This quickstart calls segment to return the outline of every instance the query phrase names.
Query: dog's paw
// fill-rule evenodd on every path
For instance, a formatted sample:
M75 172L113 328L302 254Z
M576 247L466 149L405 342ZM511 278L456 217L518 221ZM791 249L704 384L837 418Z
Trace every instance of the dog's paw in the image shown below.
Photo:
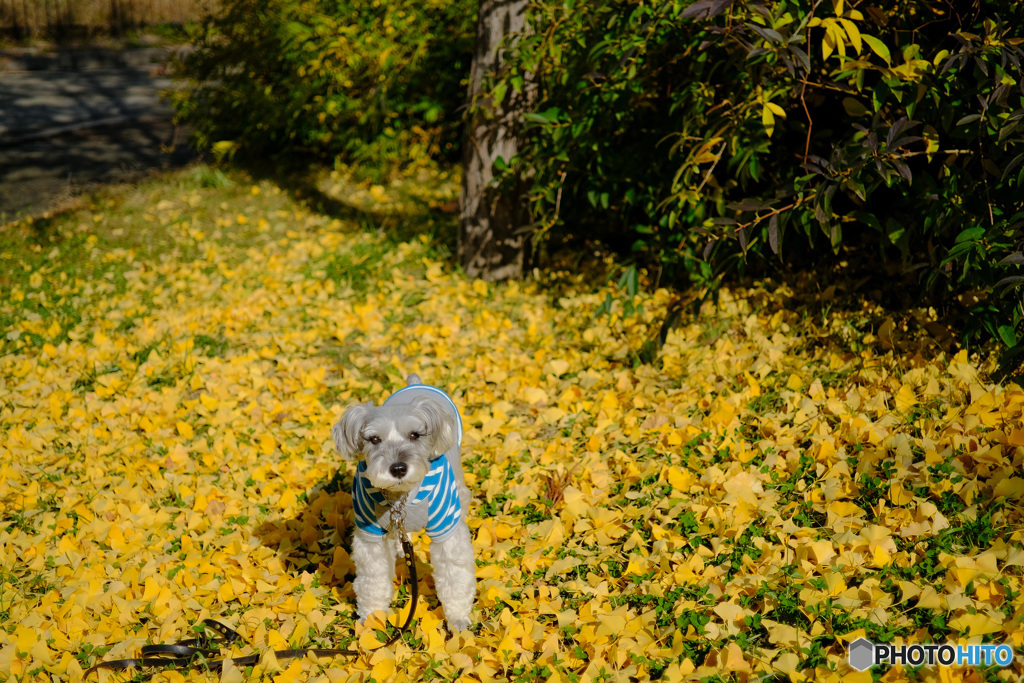
M470 628L471 623L469 617L457 617L459 618L447 619L448 625L452 632L456 633L467 630Z

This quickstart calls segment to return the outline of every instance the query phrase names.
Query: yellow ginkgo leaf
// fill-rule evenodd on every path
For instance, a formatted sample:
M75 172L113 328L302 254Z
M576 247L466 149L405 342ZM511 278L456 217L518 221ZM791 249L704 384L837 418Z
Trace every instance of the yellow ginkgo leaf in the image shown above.
M267 432L264 432L259 436L258 441L260 452L264 455L271 455L274 451L277 445L277 442L273 435Z
M185 439L192 439L194 435L193 429L191 425L187 423L179 420L176 424L176 428L179 434Z
M683 470L676 466L669 466L666 471L666 477L669 483L676 491L685 492L690 485L691 477L688 471Z
M298 601L298 610L299 614L307 614L311 612L316 608L317 604L316 598L311 591L306 591Z
M383 646L383 644L378 640L374 631L367 629L359 638L359 647L364 650L370 651L375 650Z
M913 494L905 489L901 483L895 482L889 486L889 501L895 506L901 506L906 505L913 501Z
M789 676L790 680L799 682L808 678L799 670L801 662L800 656L793 652L785 652L778 657L772 664L773 668Z
M958 631L965 636L977 636L1000 632L1002 629L1003 619L985 612L981 612L974 614L966 614L950 619L949 622L950 627Z
M895 401L896 409L902 413L906 413L918 403L916 393L913 388L907 384L902 384L895 397Z

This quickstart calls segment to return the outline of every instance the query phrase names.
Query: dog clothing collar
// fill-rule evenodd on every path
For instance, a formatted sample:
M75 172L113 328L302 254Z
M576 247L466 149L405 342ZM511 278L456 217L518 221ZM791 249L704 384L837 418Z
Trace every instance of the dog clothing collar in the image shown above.
M405 508L405 529L411 533L424 528L432 541L442 541L454 530L461 517L461 505L454 472L447 458L441 457L432 461L431 468L418 487L407 494L409 500ZM379 537L386 535L391 525L391 507L383 492L371 485L367 476L365 462L359 462L353 484L352 499L357 529L370 536Z

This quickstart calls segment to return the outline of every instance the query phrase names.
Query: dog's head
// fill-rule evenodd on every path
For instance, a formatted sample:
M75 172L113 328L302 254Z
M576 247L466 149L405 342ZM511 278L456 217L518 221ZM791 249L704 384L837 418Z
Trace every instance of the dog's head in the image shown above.
M429 398L418 397L408 403L375 407L371 403L349 407L332 430L336 446L343 458L365 460L367 475L372 487L396 493L409 491L421 481L430 469L430 460L450 450L455 444L455 419L437 403Z

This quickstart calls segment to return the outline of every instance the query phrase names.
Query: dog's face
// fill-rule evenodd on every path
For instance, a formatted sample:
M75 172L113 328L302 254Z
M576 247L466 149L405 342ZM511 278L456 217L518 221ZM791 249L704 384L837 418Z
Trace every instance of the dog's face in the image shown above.
M431 459L450 450L455 444L455 420L437 403L429 398L418 397L410 403L375 407L371 404L350 406L331 431L339 453L346 459L365 460L367 477L373 487L393 493L403 493L415 487L429 471Z

